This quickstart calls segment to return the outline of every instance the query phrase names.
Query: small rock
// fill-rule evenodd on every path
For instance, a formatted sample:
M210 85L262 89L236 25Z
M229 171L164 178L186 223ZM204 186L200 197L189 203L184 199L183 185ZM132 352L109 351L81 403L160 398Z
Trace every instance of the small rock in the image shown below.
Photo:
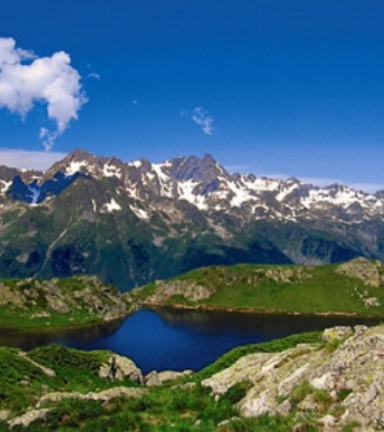
M8 420L8 425L12 428L13 426L20 425L26 427L35 420L44 418L51 409L39 409L35 410L30 410L28 411L24 414L20 416L16 417L9 421Z
M10 415L10 411L8 410L0 410L0 421L4 421L7 420Z
M166 381L176 380L177 379L186 376L190 375L193 372L190 370L186 370L181 372L169 371L163 371L158 373L159 378L162 383Z
M99 370L99 377L104 378L115 379L121 381L125 379L142 384L143 382L143 378L141 370L138 368L134 362L126 357L120 356L115 354L108 359L108 363L102 365ZM114 373L111 369L112 362L112 358L114 358L116 369Z
M152 371L148 374L146 376L144 380L145 384L148 386L160 386L162 383L159 376L158 372L154 370L155 371Z
M192 382L189 382L185 383L179 386L175 386L174 388L178 388L177 387L183 390L189 390L196 387L196 383Z
M322 335L322 340L327 343L331 343L335 341L342 341L346 339L353 334L353 331L351 327L345 326L337 326L335 327L324 330L324 331Z
M330 428L333 427L336 421L335 417L329 414L326 415L320 419L319 418L319 422L323 424L326 428Z

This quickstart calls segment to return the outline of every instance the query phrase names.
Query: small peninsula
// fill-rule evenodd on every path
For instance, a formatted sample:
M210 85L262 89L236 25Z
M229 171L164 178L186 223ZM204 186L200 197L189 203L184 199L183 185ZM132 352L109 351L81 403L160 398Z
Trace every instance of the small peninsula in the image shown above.
M248 264L229 266L215 266L198 269L165 281L156 281L143 287L132 290L128 295L130 301L144 307L170 307L212 310L217 309L230 311L234 310L248 312L339 315L338 314L380 318L384 316L384 264L379 261L369 260L365 258L357 258L345 263L319 266L277 265L252 265Z

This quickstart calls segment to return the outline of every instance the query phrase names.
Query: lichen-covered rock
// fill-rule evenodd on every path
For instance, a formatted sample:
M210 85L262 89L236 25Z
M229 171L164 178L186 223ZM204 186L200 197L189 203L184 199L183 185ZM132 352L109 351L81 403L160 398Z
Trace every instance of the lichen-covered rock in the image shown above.
M162 371L158 373L159 378L162 384L163 382L169 381L176 380L176 379L190 375L193 371L191 370L187 370L179 372L175 371Z
M214 289L210 287L204 286L193 280L175 280L173 281L158 281L156 284L156 289L154 293L148 297L145 301L146 304L161 304L165 302L170 298L177 295L183 296L187 301L196 302L209 298L214 293Z
M101 365L99 371L99 376L102 378L111 379L115 379L121 381L125 379L135 382L139 383L143 383L143 378L141 370L139 369L133 361L126 357L120 356L114 353L109 359L107 363ZM112 367L113 362L115 362L115 372L113 372Z
M379 261L371 261L366 258L360 257L339 265L335 271L338 274L359 279L363 281L365 285L374 287L378 287L384 284L384 273L383 264Z
M294 268L272 267L265 272L265 276L269 279L273 280L278 283L299 283L306 279L313 277L308 271L304 271L303 267L297 266Z
M11 428L15 426L20 425L26 427L35 420L44 418L51 409L47 408L48 409L42 409L30 410L23 414L23 415L16 417L9 421L8 420L8 424Z
M107 286L94 276L78 276L68 279L35 280L31 278L15 282L0 282L0 305L8 305L20 310L24 317L31 319L49 318L51 313L72 314L81 309L85 310L96 319L106 321L125 316L131 310L127 297L119 292L115 287ZM68 316L69 322L72 318Z
M145 376L144 380L145 384L149 387L158 386L162 385L164 382L178 379L179 378L190 375L193 372L189 370L181 371L183 372L167 371L158 372L155 370L153 370Z
M0 421L4 421L8 419L10 415L10 411L8 410L0 410Z
M84 394L77 392L55 392L49 393L41 397L37 404L37 408L41 406L45 403L54 403L59 402L64 399L72 399L89 400L93 400L105 402L117 397L134 398L140 398L147 391L142 388L115 387L110 389L98 392L91 392Z
M353 334L353 330L351 327L343 326L338 326L324 330L324 331L322 335L322 340L328 343L332 343L336 341L343 341Z
M360 424L364 430L384 430L384 326L370 328L363 326L356 326L352 335L350 328L325 331L324 340L331 341L335 338L341 341L341 345L332 349L327 345L321 349L308 345L301 345L283 352L270 354L261 353L244 356L228 368L203 381L202 384L211 388L213 394L223 394L236 383L247 381L253 384L244 397L237 406L242 416L253 417L265 414L286 414L294 409L298 415L303 414L309 410L328 430L339 431L347 424L355 422ZM327 413L340 412L335 418L325 417L323 401L324 396L330 406ZM297 399L301 392L303 395L301 399ZM305 391L300 392L304 387ZM319 393L323 399L319 398Z
M162 383L160 379L159 375L157 371L152 371L146 375L144 380L146 385L149 387L160 386Z

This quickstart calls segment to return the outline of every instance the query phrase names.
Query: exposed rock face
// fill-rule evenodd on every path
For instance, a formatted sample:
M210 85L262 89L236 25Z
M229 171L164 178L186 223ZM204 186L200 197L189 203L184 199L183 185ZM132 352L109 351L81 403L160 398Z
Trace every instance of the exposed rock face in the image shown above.
M318 420L333 426L331 430L337 431L342 429L343 425L356 421L366 430L384 430L384 326L369 328L362 326L355 326L354 331L350 328L340 328L329 330L324 333L324 339L331 342L340 339L340 346L335 349L333 344L320 349L315 346L301 345L283 352L274 354L259 353L242 357L230 367L205 380L202 384L211 388L213 393L219 395L224 394L234 384L245 381L250 381L253 385L238 405L241 416L254 417L264 414L286 414L294 407L300 415L309 410L318 415ZM338 412L339 415L325 418L324 397L328 402L327 412ZM300 387L306 390L301 392L302 396L298 397Z
M342 341L346 339L353 334L353 331L351 327L338 326L336 327L331 328L324 330L324 331L322 335L322 340L328 343L333 343L337 341Z
M8 423L11 428L15 426L20 425L25 427L27 426L35 420L44 418L51 410L52 409L46 408L48 409L43 409L31 410L20 416L16 417L10 421Z
M379 287L380 285L384 285L384 273L383 264L379 261L372 261L362 257L360 257L339 265L335 271L338 274L360 279L368 286Z
M163 372L152 371L148 374L146 375L145 379L145 383L148 387L159 386L163 384L164 382L169 381L175 380L182 377L190 375L193 372L190 370L186 370L181 372L169 371L161 371Z
M21 310L28 315L28 319L43 318L49 318L52 312L63 314L75 313L82 309L88 311L88 313L105 321L112 320L127 314L129 309L129 305L125 296L120 293L115 287L104 285L96 276L78 276L71 279L65 280L54 279L48 280L24 279L14 283L6 281L0 283L0 305L9 305ZM34 310L34 313L29 313L30 310Z
M173 281L160 281L156 282L156 289L155 293L147 298L145 302L147 304L162 304L172 297L178 295L183 296L187 301L196 302L209 298L214 292L213 288L204 286L192 280L175 280Z
M99 377L104 378L115 379L121 381L125 379L139 383L143 383L143 378L141 370L137 367L133 361L125 357L115 354L111 356L107 364L103 364L100 368L99 373ZM113 361L115 362L116 368L114 376L111 370L111 366Z
M49 402L58 402L64 399L72 399L91 400L95 400L104 402L119 397L134 398L138 398L142 396L147 390L139 388L115 387L110 389L99 392L91 392L86 394L82 394L78 392L55 392L49 393L43 396L38 402L37 407L39 407L43 404Z
M278 283L300 283L302 280L311 278L311 274L305 271L304 271L303 267L298 266L295 268L290 268L288 269L280 267L276 267L268 269L265 273L265 277L269 279L273 280Z

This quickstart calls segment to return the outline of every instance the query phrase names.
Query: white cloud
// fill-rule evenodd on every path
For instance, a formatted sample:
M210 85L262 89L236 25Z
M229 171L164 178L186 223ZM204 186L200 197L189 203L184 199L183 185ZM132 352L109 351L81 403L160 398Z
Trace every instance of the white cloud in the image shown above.
M202 127L203 133L207 135L212 135L214 129L213 125L213 121L214 121L210 116L207 110L206 110L201 107L197 107L193 109L191 113L187 110L183 109L180 113L181 118L182 117L191 117L194 122L198 125Z
M88 74L88 78L94 78L98 80L100 80L100 78L101 78L99 74L93 72Z
M23 119L36 103L41 102L46 103L48 119L53 120L56 124L55 130L51 131L44 127L40 131L40 137L46 150L50 150L56 138L62 134L68 126L70 121L78 118L78 111L87 99L81 88L79 73L70 66L70 58L68 54L62 51L54 53L51 57L43 57L39 58L31 52L16 47L15 39L9 38L0 38L0 108L5 108L14 113L19 114Z
M213 131L213 120L209 115L208 111L200 107L195 107L192 113L192 119L194 122L202 127L204 134L208 135L212 135Z
M52 166L56 162L62 159L66 156L66 153L54 152L33 151L17 150L9 150L0 148L0 165L3 165L11 167L28 169L32 169L44 171Z

